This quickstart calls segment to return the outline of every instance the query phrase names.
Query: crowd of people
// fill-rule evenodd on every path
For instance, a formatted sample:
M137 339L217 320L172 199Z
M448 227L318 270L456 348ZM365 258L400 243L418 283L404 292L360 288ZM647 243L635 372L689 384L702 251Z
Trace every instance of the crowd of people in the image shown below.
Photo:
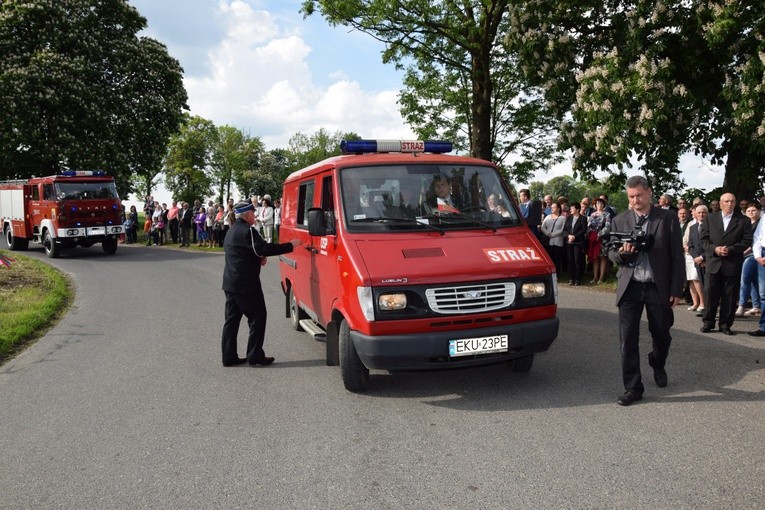
M159 246L169 244L178 244L182 247L188 247L193 244L199 247L223 247L226 235L235 220L234 200L230 199L223 205L210 199L205 207L201 200L195 200L193 204L173 200L171 206L154 200L153 196L147 196L143 209L145 221L140 226L138 211L134 204L124 215L124 244L133 244L138 242L139 227L145 235L147 246ZM278 238L281 205L278 199L272 202L270 195L252 196L251 201L255 209L256 225L264 239L269 243Z

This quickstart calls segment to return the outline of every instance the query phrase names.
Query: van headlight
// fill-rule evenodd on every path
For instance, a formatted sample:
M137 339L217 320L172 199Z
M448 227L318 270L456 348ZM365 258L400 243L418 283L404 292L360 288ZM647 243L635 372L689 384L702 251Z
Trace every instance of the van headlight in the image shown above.
M536 282L534 283L523 283L521 291L523 298L537 298L545 296L545 284L540 282Z
M378 306L381 311L392 311L405 309L407 305L407 299L405 293L395 293L391 294L381 294L378 298Z

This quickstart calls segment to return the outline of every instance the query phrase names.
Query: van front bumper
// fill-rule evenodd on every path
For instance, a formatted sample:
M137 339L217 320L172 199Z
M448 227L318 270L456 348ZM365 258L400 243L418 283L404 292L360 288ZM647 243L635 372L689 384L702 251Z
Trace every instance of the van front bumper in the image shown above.
M477 329L382 336L369 336L352 330L350 334L358 355L365 366L370 369L397 370L428 370L487 365L525 357L547 350L557 336L559 327L559 319L555 317L538 321ZM509 350L505 352L454 357L449 357L449 341L458 339L497 336L504 334L508 335Z

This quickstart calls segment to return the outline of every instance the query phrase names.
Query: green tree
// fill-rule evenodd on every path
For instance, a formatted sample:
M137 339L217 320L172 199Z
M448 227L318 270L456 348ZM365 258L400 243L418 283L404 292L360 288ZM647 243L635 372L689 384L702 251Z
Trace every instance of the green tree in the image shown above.
M554 105L562 122L561 147L575 151L573 163L575 174L589 180L598 169L613 173L622 183L626 176L625 169L638 163L652 182L655 193L680 190L685 186L678 165L680 155L690 151L726 166L723 188L741 196L751 196L755 190L762 190L765 179L765 81L765 3L745 0L705 0L673 1L624 0L609 2L590 0L510 0L511 29L507 38L513 51L518 54L526 76L545 89L546 99Z
M170 134L177 130L187 97L182 82L182 70L177 60L169 56L165 47L157 41L135 35L146 27L146 20L125 0L4 0L0 5L0 152L0 178L23 178L57 171L64 167L75 169L104 169L116 176L121 193L126 194L134 186L130 174L156 175Z
M342 133L338 131L334 133L329 133L325 128L321 128L311 135L298 132L289 139L287 152L288 156L287 168L290 173L306 167L332 156L341 155L340 142L345 139L350 140L357 140L361 138L355 133Z
M185 123L181 127L179 133L171 137L168 148L168 152L164 160L165 185L175 199L192 203L197 199L201 199L213 195L212 184L212 172L211 167L213 150L217 142L218 132L213 123L198 116L187 116Z
M421 138L446 138L455 141L458 149L468 149L472 156L497 162L509 171L508 176L523 182L535 170L546 169L557 160L552 116L536 90L524 86L516 61L503 45L503 37L508 29L508 0L461 1L401 0L305 0L301 11L310 16L317 8L330 24L350 26L385 43L383 61L406 69L404 88L400 95L401 112Z

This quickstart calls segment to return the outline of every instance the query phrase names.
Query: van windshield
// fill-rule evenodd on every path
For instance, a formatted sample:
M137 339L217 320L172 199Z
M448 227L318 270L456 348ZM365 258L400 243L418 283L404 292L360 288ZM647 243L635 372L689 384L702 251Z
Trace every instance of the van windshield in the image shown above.
M56 196L59 200L80 200L109 199L118 198L116 187L113 181L105 182L55 182Z
M508 192L494 168L489 166L477 166L413 164L345 168L341 172L342 208L348 231L432 230L497 228L521 225L521 220L509 197Z

